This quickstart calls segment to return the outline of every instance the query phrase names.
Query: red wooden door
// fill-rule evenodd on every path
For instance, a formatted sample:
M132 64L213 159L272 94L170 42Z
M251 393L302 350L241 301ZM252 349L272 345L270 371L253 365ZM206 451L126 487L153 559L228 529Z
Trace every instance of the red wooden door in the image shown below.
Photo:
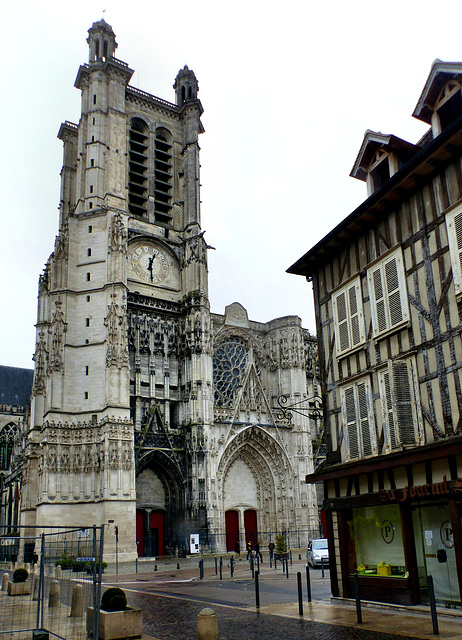
M257 541L257 512L254 510L246 510L244 513L244 522L246 545L250 540L252 543L252 549Z
M136 511L136 530L137 552L139 557L144 557L144 512L140 511Z
M236 543L239 539L239 515L238 511L230 510L225 513L226 540L227 551L231 551L234 552Z
M153 540L152 548L155 556L164 556L164 512L159 510L151 512L151 533Z

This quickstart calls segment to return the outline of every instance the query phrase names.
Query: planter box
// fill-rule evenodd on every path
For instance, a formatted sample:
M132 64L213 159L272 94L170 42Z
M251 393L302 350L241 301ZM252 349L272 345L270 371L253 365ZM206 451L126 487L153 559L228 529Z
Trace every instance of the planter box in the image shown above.
M9 581L7 585L7 594L12 596L23 595L30 595L31 591L31 583L26 581L27 582L19 582L17 583Z
M120 640L130 638L137 638L141 637L143 630L142 609L129 608L123 611L108 612L100 609L99 620L99 638L102 640ZM93 632L93 618L94 616L93 607L87 607L86 627L87 633Z

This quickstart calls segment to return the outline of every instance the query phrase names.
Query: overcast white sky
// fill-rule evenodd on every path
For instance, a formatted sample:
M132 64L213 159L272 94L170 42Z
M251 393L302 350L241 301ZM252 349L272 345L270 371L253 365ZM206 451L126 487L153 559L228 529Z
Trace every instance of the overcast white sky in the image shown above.
M253 320L264 322L283 315L297 314L309 330L315 330L311 288L302 277L285 274L285 270L366 198L366 185L348 176L367 128L397 135L415 143L427 128L411 116L434 59L462 60L460 27L462 8L461 0L436 2L407 0L331 2L242 0L227 3L214 0L178 0L167 2L109 0L99 5L93 0L75 2L24 0L2 10L2 37L0 43L4 85L0 111L2 152L0 156L2 184L0 263L2 284L0 338L0 365L33 367L38 276L52 250L58 225L59 177L62 161L62 146L56 135L63 120L79 122L80 92L72 86L80 64L88 61L87 29L103 16L113 26L119 46L115 55L136 71L130 84L174 103L173 81L179 69L187 64L198 76L206 133L201 136L202 226L209 244L217 248L209 254L211 310L220 314L233 300L243 303Z

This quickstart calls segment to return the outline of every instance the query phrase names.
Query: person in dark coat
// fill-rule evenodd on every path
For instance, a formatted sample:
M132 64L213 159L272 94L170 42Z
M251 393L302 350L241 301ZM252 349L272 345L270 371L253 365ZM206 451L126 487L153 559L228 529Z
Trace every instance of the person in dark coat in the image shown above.
M262 555L260 551L260 547L258 541L257 541L255 545L255 549L256 557L260 559L260 562L264 562L263 561Z
M238 540L235 543L235 553L240 556L240 544Z

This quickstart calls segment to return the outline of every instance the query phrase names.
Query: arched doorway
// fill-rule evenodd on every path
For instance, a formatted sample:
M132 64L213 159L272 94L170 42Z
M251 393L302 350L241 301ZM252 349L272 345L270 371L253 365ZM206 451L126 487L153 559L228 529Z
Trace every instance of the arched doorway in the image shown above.
M227 551L231 551L234 552L236 544L239 540L239 512L235 510L230 510L225 512L226 539L226 545Z

